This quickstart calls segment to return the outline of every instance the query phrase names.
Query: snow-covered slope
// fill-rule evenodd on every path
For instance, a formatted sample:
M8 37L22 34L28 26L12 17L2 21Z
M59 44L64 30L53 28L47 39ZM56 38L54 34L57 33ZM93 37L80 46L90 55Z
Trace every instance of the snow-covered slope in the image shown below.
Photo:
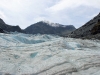
M44 21L46 20L42 21L41 22L45 23L50 26L55 27L66 27L66 25L62 25L58 23L54 23L49 21Z
M65 38L57 36L51 35L39 35L41 34L36 35L20 34L0 34L0 75L7 75L11 74L12 75L99 75L100 73L100 41L98 40L85 40L69 38Z

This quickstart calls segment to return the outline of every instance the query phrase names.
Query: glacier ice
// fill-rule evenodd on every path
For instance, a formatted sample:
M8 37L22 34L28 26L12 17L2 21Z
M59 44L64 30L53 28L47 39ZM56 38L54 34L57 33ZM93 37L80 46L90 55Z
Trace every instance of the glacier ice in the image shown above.
M41 35L39 34L35 35L18 33L16 34L5 34L1 33L0 36L0 75L5 75L9 74L14 75L99 75L100 73L100 41L98 40L86 40L70 38L65 38L54 35L45 35L47 34Z
M30 57L33 58L39 53L37 52L33 53L32 54L31 52Z

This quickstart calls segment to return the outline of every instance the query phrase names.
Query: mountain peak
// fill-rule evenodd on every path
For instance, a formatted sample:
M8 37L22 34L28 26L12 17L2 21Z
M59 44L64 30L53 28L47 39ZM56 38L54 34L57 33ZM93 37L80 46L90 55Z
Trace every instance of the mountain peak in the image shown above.
M39 22L45 23L50 26L54 27L58 27L62 25L58 23L54 23L49 21L44 20Z
M63 25L58 23L54 23L47 21L41 21L36 23L31 25L24 30L29 34L39 34L37 33L44 34L51 34L61 35L65 36L62 34L67 34L76 29L74 26L70 25Z

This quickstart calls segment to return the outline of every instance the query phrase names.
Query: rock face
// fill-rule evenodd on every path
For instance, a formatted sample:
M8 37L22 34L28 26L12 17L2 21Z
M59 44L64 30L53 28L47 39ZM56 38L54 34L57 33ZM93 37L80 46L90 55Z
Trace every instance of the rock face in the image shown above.
M0 24L5 24L5 23L0 17Z
M3 29L1 27L0 29L0 33L5 33Z
M72 25L67 25L67 26L56 23L51 23L47 21L43 22L45 21L42 21L38 22L34 24L33 24L25 29L26 32L30 34L38 34L36 33L45 34L54 34L61 35L68 34L70 32L75 30L76 28Z
M72 32L69 36L77 38L83 37L91 35L98 33L99 31L100 25L99 27L100 24L97 23L100 23L99 20L100 22L100 12L99 14L88 22L86 24ZM94 30L95 30L95 31L94 32ZM96 33L95 32L96 30Z
M100 21L99 19L97 24L94 24L96 25L92 28L91 33L92 34L94 35L100 33Z
M15 31L19 32L23 32L19 26L13 26L6 24L1 18L0 21L0 28L8 32L15 32Z

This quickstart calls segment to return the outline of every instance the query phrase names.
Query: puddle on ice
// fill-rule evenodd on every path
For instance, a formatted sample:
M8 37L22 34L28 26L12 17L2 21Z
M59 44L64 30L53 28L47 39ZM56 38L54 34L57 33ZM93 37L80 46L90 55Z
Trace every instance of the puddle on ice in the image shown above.
M50 58L51 57L53 56L51 55L48 55L44 56L42 60L46 60Z
M32 54L31 52L30 57L33 58L39 53L37 52L33 53Z
M20 58L20 56L18 55L14 55L15 60L16 59Z

